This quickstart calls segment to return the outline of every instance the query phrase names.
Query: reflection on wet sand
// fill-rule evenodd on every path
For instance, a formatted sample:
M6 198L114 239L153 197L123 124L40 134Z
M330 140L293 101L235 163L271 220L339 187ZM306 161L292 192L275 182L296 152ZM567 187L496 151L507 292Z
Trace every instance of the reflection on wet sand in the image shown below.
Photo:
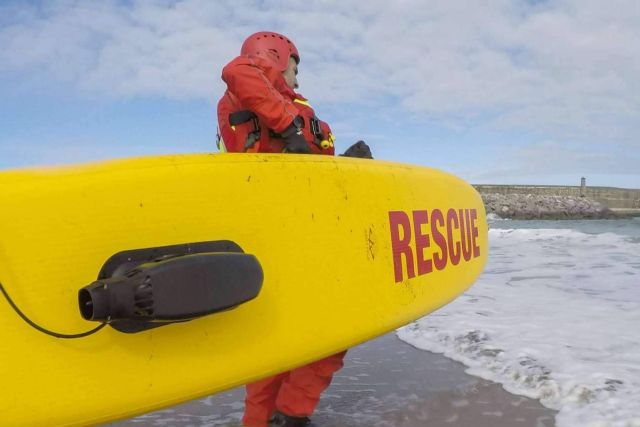
M324 395L313 419L315 427L404 427L437 426L458 427L553 427L555 411L544 408L536 401L507 393L499 385L465 374L463 365L439 355L415 349L397 338L393 332L350 350L345 361L345 366L335 377L331 386ZM244 388L235 389L111 425L114 427L137 426L180 426L239 427L243 409Z

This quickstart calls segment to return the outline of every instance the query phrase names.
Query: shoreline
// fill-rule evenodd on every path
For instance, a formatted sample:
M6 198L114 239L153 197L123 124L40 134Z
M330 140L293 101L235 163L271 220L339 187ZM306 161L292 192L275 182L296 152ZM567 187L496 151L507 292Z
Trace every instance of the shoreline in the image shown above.
M500 385L465 373L465 366L442 355L420 350L401 340L392 332L349 350L345 360L345 367L336 374L331 386L323 395L312 420L317 427L413 427L425 425L432 427L466 427L470 425L504 427L553 427L556 411L543 407L538 401L508 393ZM114 427L145 426L189 426L238 427L242 416L244 391L242 386L228 391L159 411L108 425Z

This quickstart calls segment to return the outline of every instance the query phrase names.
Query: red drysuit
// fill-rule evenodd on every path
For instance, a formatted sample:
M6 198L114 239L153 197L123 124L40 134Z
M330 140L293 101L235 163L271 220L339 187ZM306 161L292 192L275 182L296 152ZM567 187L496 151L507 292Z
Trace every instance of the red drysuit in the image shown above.
M303 133L313 154L334 155L333 136L327 123L317 119L313 110L306 100L287 85L281 73L275 66L274 62L265 56L255 55L248 55L238 57L225 66L222 73L222 78L227 84L227 90L218 103L218 120L221 139L220 150L232 152L282 152L285 146L281 138L277 135L289 126L296 116L301 116L304 122ZM230 121L230 115L241 111L253 113L257 116L256 120L250 120L234 125ZM247 137L252 132L257 132L259 135L253 144L247 144Z
M222 77L227 84L227 90L218 104L218 120L221 139L220 150L232 152L264 152L281 153L285 146L278 134L288 127L297 115L304 119L303 133L312 153L334 155L333 136L328 125L316 118L314 112L305 99L288 86L282 76L282 72L268 56L258 55L244 55L236 58L223 68ZM242 423L249 427L266 427L269 419L274 410L296 417L308 417L313 413L321 394L330 384L333 374L342 367L346 351L278 375L246 385L245 412ZM230 123L230 117L239 112L245 112L239 120L243 123ZM249 119L246 113L255 114L255 118Z
M309 417L315 409L319 401L321 393L330 385L333 374L343 366L343 359L347 351L345 351L295 369L246 385L245 411L242 422L245 427L265 427L271 414L276 409L285 414L297 417Z

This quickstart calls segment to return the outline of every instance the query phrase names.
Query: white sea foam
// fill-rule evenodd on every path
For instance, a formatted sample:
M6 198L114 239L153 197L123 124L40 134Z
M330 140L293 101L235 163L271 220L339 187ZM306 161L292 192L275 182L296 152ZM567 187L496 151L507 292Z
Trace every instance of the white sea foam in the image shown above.
M506 390L540 400L545 406L559 410L556 420L558 427L610 426L615 427L640 426L640 238L607 232L587 233L569 229L491 229L490 234L490 258L486 269L478 281L468 292L446 307L398 331L399 337L419 348L444 354L467 365L469 373L501 383Z

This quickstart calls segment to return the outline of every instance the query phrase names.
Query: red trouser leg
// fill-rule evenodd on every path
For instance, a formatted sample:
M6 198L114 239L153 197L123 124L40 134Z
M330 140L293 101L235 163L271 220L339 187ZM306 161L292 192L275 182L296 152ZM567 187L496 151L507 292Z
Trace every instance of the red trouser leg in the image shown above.
M249 427L266 427L269 419L275 409L278 391L284 379L288 376L288 371L272 377L266 378L246 385L245 412L242 421L243 425Z
M333 375L337 371L343 366L343 359L347 351L345 351L292 370L282 383L279 390L276 402L276 408L281 412L287 415L298 417L306 417L311 416L319 401L321 393L330 385Z
M310 416L313 412L319 401L321 393L330 385L333 374L343 366L343 359L347 351L345 351L281 374L246 385L245 411L242 421L244 426L251 427L266 427L269 419L275 408L285 414L298 417Z

